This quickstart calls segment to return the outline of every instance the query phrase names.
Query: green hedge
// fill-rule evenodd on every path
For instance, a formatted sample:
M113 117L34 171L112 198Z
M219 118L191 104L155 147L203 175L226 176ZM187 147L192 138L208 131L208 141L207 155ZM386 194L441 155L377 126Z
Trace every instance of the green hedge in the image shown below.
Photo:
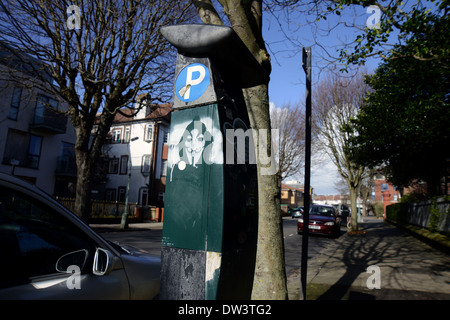
M401 223L408 223L408 216L407 218L408 212L408 203L396 203L390 205L386 207L386 213L387 219L395 221Z

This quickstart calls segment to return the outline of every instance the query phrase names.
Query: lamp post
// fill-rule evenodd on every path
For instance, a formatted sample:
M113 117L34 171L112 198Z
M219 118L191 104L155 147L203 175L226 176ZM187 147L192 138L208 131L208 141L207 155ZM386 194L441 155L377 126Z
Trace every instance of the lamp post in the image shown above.
M139 139L138 137L133 137L135 138L131 138L128 147L129 158L128 163L128 179L126 193L125 204L124 211L122 215L121 224L121 229L127 229L128 227L128 207L129 193L131 178L131 171L132 167L131 160L130 143Z
M301 286L300 297L302 300L306 300L307 268L308 250L309 215L309 211L311 199L310 190L310 172L311 150L311 47L303 47L302 66L306 74L306 110L305 115L306 119L305 124L305 172L304 195L304 204L303 225L302 246L301 269Z

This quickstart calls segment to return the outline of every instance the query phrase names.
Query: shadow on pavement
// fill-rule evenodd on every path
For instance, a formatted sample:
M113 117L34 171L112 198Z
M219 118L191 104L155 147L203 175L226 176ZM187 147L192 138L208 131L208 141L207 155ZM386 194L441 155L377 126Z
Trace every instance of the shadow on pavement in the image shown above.
M324 257L327 266L318 273L326 273L327 278L322 276L318 283L310 283L307 289L316 300L336 300L411 299L450 299L450 294L439 292L439 280L445 285L450 285L448 268L449 257L444 254L431 252L430 247L418 241L406 233L382 221L373 221L369 223L362 223L361 227L367 232L365 236L352 236L348 234L342 237L337 249L329 253L330 257ZM381 279L381 289L368 289L367 282L371 274L366 272L367 268L373 265L380 267Z

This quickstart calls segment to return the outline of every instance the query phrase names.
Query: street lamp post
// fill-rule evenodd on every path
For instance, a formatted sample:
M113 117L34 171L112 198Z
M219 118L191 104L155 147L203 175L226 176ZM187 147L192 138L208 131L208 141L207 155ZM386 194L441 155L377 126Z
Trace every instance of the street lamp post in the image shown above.
M306 106L305 115L306 119L305 124L305 172L304 195L303 231L302 240L301 274L301 284L300 297L302 300L306 300L307 270L309 226L309 211L311 199L310 190L310 172L311 150L311 47L303 47L302 52L302 66L306 74Z

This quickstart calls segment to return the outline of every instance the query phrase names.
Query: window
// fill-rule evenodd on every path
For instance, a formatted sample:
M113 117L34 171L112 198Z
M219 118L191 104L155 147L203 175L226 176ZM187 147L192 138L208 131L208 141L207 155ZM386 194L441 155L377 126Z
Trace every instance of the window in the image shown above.
M5 146L3 161L4 164L10 164L15 163L15 165L36 169L39 165L39 161L41 153L42 139L44 139L40 136L32 135L30 133L17 130L13 129L9 129L8 134L7 140Z
M161 165L161 176L166 176L167 172L167 160L162 160Z
M122 155L120 159L120 174L127 174L128 168L128 155Z
M8 262L0 264L0 288L28 283L36 277L49 276L53 277L60 274L56 269L56 263L62 256L80 251L81 255L77 254L71 256L71 264L78 265L83 273L89 272L92 265L93 252L95 249L93 241L83 233L69 220L60 213L40 202L32 197L6 187L0 187L0 218L0 230L0 245L1 259Z
M148 174L150 173L151 163L151 155L143 155L142 159L141 172L144 173Z
M169 132L165 130L163 132L163 143L166 144L168 143L169 137Z
M115 143L120 143L121 141L121 139L122 129L113 129L112 134L112 142Z
M114 189L107 189L105 195L105 200L108 201L116 201L116 190Z
M140 203L142 206L146 206L148 203L148 189L146 188L141 188L140 191Z
M126 128L125 126L125 130L123 140L124 143L129 143L130 141L130 135L131 127L127 126Z
M27 161L27 152L26 148L29 143L29 133L13 129L9 129L5 145L3 161L4 164L10 164L13 162L17 162L17 165L25 166Z
M29 147L27 157L27 167L34 168L38 168L39 164L40 155L41 153L42 137L33 135L31 135L30 138Z
M117 158L111 158L110 160L109 158L108 173L111 174L117 174L118 172L119 163L119 159Z
M382 185L381 183L381 191L387 191L388 189L388 184L387 183L383 183Z
M47 96L43 95L38 95L37 103L36 104L35 117L34 122L37 123L42 123L44 122L45 114L45 109L47 108L51 108L55 110L58 110L58 101Z
M151 124L149 124L145 126L144 140L146 141L150 141L152 140L153 132L153 125Z
M122 186L118 187L118 201L121 202L125 202L126 198L126 187Z
M15 87L14 89L9 112L9 118L15 120L19 119L18 118L18 115L20 103L21 93L22 95L22 89L20 88Z
M77 171L76 162L76 158L74 148L75 144L65 142L61 142L60 152L60 156L58 157L57 166L57 171L69 173L76 173Z

